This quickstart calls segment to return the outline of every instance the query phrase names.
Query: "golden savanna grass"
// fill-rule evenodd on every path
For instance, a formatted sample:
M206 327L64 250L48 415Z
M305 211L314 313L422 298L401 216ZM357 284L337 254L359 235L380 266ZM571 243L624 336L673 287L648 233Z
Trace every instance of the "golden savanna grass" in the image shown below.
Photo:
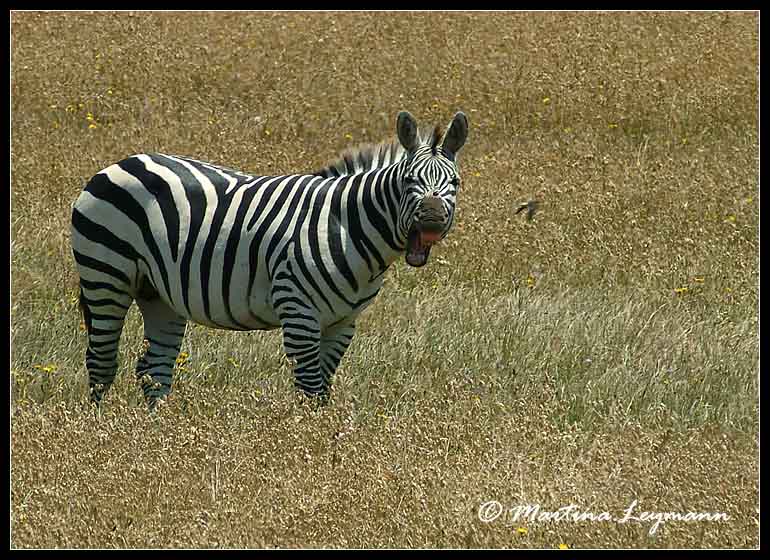
M758 547L758 13L46 13L24 12L11 16L11 547L458 547L558 548ZM454 230L419 271L395 264L377 301L359 320L359 331L338 373L329 407L313 408L296 398L278 333L233 333L192 326L184 342L171 397L158 414L148 415L131 372L142 347L141 316L132 308L123 337L119 377L98 417L88 407L83 335L76 303L77 283L69 246L70 204L94 172L132 153L163 150L261 174L312 171L352 144L381 140L393 134L396 113L406 108L424 123L446 124L457 109L469 115L470 136L459 163L463 179ZM651 520L626 522L518 519L508 510L488 524L479 520L479 506L495 499L506 509L529 504L551 512L563 507L620 517L637 500L636 512L723 512L727 521L664 522L651 534ZM532 221L515 210L530 199L540 203Z

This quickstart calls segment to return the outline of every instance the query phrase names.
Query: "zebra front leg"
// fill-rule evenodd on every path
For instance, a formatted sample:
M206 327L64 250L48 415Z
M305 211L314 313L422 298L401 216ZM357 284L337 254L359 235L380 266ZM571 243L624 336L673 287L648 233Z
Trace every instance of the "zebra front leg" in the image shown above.
M136 299L143 317L144 325L145 351L138 361L136 368L137 379L143 391L148 406L152 411L159 401L166 398L171 391L173 369L180 350L186 327L186 319L173 310L159 296L152 299Z
M306 292L293 274L291 262L287 262L283 267L276 272L271 293L272 304L280 322L282 330L285 354L290 360L295 362L294 372L295 380L295 387L309 397L321 397L321 403L325 402L328 392L328 388L321 371L321 330L317 312Z
M324 377L321 371L320 354L321 345L320 328L317 322L302 314L287 312L282 314L282 326L284 349L288 358L295 362L294 372L295 380L295 387L309 397L325 397L328 391Z
M294 371L296 388L302 391L306 396L320 399L321 405L328 402L333 376L354 335L354 325L350 324L331 327L322 333L316 322L303 313L282 313L284 320L283 326L284 348L288 357L296 362Z
M285 355L294 362L295 387L309 397L326 396L328 388L321 370L321 335L320 326L314 312L299 300L292 297L283 297L279 295L276 299L278 304L278 316L281 323Z
M321 337L320 358L321 372L327 391L331 388L332 380L334 374L341 360L352 340L355 332L355 325L352 323L345 323L332 326L324 330Z

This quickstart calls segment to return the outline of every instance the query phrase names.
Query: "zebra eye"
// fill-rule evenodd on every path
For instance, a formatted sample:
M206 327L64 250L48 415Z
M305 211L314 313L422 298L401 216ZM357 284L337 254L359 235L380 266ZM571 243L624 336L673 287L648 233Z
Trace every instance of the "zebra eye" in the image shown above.
M417 183L417 182L416 178L412 175L410 174L406 174L403 179L405 183Z

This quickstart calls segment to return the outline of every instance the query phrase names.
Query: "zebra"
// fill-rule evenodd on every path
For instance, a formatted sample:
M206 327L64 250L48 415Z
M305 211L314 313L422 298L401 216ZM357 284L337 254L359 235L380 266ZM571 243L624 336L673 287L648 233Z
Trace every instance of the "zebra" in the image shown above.
M432 246L444 238L452 227L459 184L457 155L468 137L468 120L462 112L456 113L447 128L420 128L412 115L402 110L396 120L397 138L344 151L338 158L314 173L273 176L251 175L195 159L159 153L136 154L105 168L90 179L72 206L71 245L79 277L79 303L87 333L86 367L89 378L90 401L98 407L116 375L119 341L128 309L135 300L144 322L144 353L138 360L135 373L151 410L171 392L172 376L188 321L220 329L251 331L281 329L285 354L294 364L294 384L301 394L328 400L332 377L354 336L356 319L378 294L388 268L404 253L407 265L418 268L427 264Z

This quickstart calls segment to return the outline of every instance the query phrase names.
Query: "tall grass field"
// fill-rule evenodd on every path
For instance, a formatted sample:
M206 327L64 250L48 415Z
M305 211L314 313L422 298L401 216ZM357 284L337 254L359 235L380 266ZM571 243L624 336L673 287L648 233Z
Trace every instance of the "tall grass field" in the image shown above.
M11 122L10 544L11 548L751 548L759 546L759 225L759 12L350 12L121 12L11 12ZM445 125L458 109L467 114L471 133L458 161L462 182L453 229L420 270L395 262L375 303L357 320L358 332L337 373L328 406L314 407L297 396L279 332L235 333L191 325L182 346L170 399L155 414L148 413L133 371L143 345L140 313L132 307L123 334L117 380L97 415L87 402L86 337L77 305L78 284L69 239L71 205L91 175L128 155L155 151L183 155L256 174L310 173L350 146L392 138L398 111L409 110L421 123ZM532 220L516 209L530 200L538 204Z

